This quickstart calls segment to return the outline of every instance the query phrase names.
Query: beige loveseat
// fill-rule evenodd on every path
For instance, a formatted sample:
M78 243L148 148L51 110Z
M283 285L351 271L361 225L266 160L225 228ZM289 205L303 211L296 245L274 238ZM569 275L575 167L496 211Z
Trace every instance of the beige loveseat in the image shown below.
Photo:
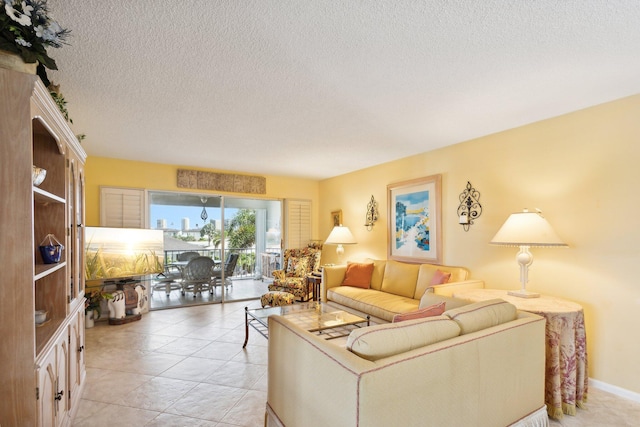
M366 260L374 264L373 272L369 289L350 286L341 286L345 278L347 265L323 267L322 300L342 309L360 314L370 315L375 322L383 321L390 322L395 314L411 312L432 304L445 300L447 310L467 303L450 298L453 293L465 289L484 288L484 282L480 280L468 280L468 272L466 268L431 264L412 264L389 260ZM432 280L438 271L451 274L448 283L432 285Z
M447 311L441 316L370 326L353 331L347 341L347 348L316 334L308 332L281 316L269 317L268 390L265 420L266 427L316 427L463 426L467 427L548 426L548 419L544 403L545 335L545 319L532 313L516 311L514 306L502 300L492 300Z

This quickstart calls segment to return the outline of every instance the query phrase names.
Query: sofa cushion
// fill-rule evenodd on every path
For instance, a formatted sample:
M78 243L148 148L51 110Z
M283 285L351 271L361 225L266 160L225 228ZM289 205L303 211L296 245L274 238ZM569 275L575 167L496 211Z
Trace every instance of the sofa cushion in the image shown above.
M429 317L438 316L443 314L445 310L445 301L411 312L406 313L398 314L393 317L392 323Z
M516 319L517 315L517 310L515 306L501 299L494 299L470 304L465 306L446 311L444 315L456 322L460 326L462 335L502 324Z
M420 265L414 264L403 263L392 260L388 260L386 265L382 282L381 291L409 298L414 298Z
M381 290L382 283L386 266L386 260L378 260L368 259L367 262L372 262L374 265L374 267L372 275L370 288L376 290Z
M421 319L411 320L403 322L378 325L357 329L351 332L347 340L347 349L361 357L372 361L398 354L458 336L460 332L460 327L446 316L438 316Z
M372 274L374 269L374 263L348 263L346 268L345 277L342 283L343 286L352 286L367 289L370 287Z
M352 308L360 312L369 314L374 317L390 322L396 314L414 311L418 309L419 301L409 298L399 296L371 289L367 289L345 286L338 286L327 290L327 299L343 306Z

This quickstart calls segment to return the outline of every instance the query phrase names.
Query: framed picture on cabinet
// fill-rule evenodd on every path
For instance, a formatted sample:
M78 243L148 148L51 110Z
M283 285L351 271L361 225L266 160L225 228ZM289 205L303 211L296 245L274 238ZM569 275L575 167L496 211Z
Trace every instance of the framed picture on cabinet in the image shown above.
M406 262L442 264L441 202L441 174L440 174L387 185L388 223L388 259L392 259Z

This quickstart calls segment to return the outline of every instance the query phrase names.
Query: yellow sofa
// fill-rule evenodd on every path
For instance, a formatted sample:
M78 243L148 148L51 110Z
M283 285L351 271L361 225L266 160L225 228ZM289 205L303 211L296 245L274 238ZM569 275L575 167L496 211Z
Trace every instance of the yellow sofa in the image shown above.
M410 312L441 301L446 301L447 310L467 303L453 298L452 293L465 289L484 288L484 282L480 280L469 280L467 268L430 264L412 264L389 260L366 260L375 264L369 289L341 285L344 281L347 265L324 266L321 294L322 301L347 311L371 316L374 322L390 322L395 314ZM452 275L446 284L431 285L432 279L438 270Z
M501 299L468 305L445 312L442 316L376 325L354 330L348 338L346 348L307 331L281 316L269 316L268 367L268 387L265 423L266 427L385 427L394 426L537 427L549 426L544 402L545 336L545 319L535 314L517 311L514 306Z

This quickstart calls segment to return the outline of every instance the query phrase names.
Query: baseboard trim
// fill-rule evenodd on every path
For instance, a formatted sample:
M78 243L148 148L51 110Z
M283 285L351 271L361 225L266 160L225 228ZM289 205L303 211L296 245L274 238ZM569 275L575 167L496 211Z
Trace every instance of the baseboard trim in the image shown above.
M640 403L640 393L633 392L601 381L589 378L589 385L600 390L605 391L620 397L631 400L635 402Z

